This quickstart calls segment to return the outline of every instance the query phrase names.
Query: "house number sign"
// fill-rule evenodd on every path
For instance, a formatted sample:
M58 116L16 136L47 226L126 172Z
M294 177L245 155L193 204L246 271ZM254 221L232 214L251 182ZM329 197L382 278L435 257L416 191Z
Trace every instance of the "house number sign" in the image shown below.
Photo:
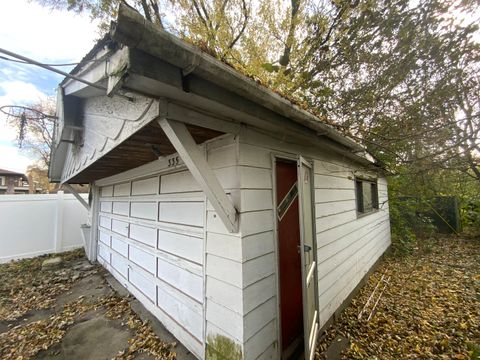
M175 156L168 159L168 167L172 167L178 165L179 163L179 156Z

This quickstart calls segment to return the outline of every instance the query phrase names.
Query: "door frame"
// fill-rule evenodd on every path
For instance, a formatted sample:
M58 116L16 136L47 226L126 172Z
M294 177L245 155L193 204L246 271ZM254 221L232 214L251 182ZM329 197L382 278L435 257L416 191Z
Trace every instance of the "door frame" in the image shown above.
M310 161L301 155L299 154L297 164L297 172L299 183L299 189L298 194L299 198L300 237L301 235L300 246L303 245L305 236L304 229L302 225L304 221L302 208L303 198L303 193L300 189L300 180L302 176L300 172L302 164L309 168L310 184L310 197L312 216L312 255L314 264L313 273L314 298L315 304L316 318L315 322L319 325L313 329L315 333L309 335L313 337L313 345L315 345L318 334L320 322L318 291L318 264L317 257L316 234L315 196L314 177L314 166L313 161ZM308 323L308 316L305 310L308 309L308 305L306 297L302 295L303 305L304 327L307 326L307 329L304 328L304 333L310 329L311 324ZM302 270L302 282L309 276L305 273L305 256L301 256ZM311 340L304 337L304 345ZM309 358L305 357L306 360Z
M297 179L299 175L300 160L306 162L311 168L311 189L312 215L313 219L312 228L314 233L313 248L314 259L317 265L314 272L315 290L315 296L316 308L319 309L318 292L318 274L317 269L318 267L317 256L316 228L315 213L314 173L314 167L313 160L306 158L299 154L285 153L287 152L271 151L272 177L272 191L273 207L274 225L273 223L274 239L275 271L276 301L277 305L276 313L277 313L276 336L278 344L277 349L277 358L282 360L282 346L281 325L282 321L281 316L280 286L279 267L278 221L276 213L278 202L276 192L277 188L276 165L276 160L285 160L294 162L297 166ZM303 232L301 212L299 207L300 227L301 238ZM302 293L303 313L305 313L306 305L306 300ZM304 273L303 264L303 256L301 261L302 265L302 282ZM318 309L318 322L320 315ZM299 205L300 207L300 194L299 196Z

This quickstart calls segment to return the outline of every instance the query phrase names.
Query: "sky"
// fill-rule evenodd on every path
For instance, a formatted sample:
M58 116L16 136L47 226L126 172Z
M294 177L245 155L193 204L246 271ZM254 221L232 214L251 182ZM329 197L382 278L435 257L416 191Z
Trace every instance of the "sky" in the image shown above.
M97 32L97 24L90 21L89 15L79 15L64 11L53 11L42 7L36 3L25 0L0 0L0 48L22 55L43 63L65 63L78 62L92 47L99 36ZM32 65L20 64L0 59L0 107L6 105L26 105L34 103L49 96L54 96L57 85L64 77ZM0 168L5 169L24 172L27 166L35 162L34 158L18 149L15 144L16 130L8 126L6 122L6 115L0 113ZM58 68L68 72L69 68Z

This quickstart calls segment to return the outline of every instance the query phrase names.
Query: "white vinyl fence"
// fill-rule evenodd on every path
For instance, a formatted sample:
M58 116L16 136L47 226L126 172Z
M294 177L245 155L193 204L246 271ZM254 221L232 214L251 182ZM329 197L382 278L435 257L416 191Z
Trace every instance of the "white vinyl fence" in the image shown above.
M0 264L12 260L37 256L43 254L66 251L84 246L80 225L87 223L88 213L85 207L71 194L65 194L61 191L56 194L1 195L0 196ZM88 194L82 194L86 201Z

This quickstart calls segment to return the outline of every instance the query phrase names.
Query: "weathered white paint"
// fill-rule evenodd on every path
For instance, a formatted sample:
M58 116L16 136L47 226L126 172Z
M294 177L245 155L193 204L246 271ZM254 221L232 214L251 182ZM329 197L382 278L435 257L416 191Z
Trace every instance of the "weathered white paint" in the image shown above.
M101 188L99 223L99 257L101 262L136 296L198 357L203 358L207 338L223 334L240 346L245 359L279 358L279 332L277 272L272 154L284 154L290 157L301 155L313 161L315 192L315 222L317 237L317 258L319 314L320 327L327 321L389 244L388 202L376 213L358 218L355 208L354 178L356 171L369 172L356 165L325 151L276 140L245 127L239 135L224 136L205 144L206 160L232 204L239 211L240 227L238 233L232 234L201 190L196 180L184 166L173 169L162 159L113 177L99 181L105 185ZM382 178L379 182L380 204L386 202L386 183Z
M354 179L356 172L370 173L359 166L334 154L324 150L276 140L246 127L239 136L240 146L239 151L243 176L240 186L242 190L241 217L243 272L244 276L250 272L253 276L251 284L243 290L243 302L245 334L253 332L258 328L249 329L248 318L265 318L264 328L254 336L244 338L244 359L269 358L277 358L281 355L278 344L279 328L277 307L272 317L266 316L265 304L274 301L277 306L276 259L270 260L276 248L273 227L274 218L272 213L273 205L272 199L274 188L258 169L272 169L272 153L292 158L302 155L310 160L314 160L315 214L318 253L317 264L319 295L320 326L324 325L390 243L390 237L388 217L388 202L385 179L379 179L379 202L384 205L379 211L362 217L357 217L355 200ZM261 270L254 268L255 261L245 261L252 258L263 260L261 265L265 270L265 279L260 276ZM257 284L267 281L271 282L261 287ZM261 189L266 192L252 195ZM248 277L242 281L249 285ZM274 267L267 267L270 262ZM265 195L270 190L270 196ZM273 272L269 275L267 269Z
M157 242L157 231L155 228L134 224L130 224L130 232L129 237L134 240L136 240L151 247L155 247Z
M65 251L84 246L80 229L80 225L88 222L88 212L80 202L71 194L65 194L61 192L57 194L41 195L36 194L28 195L1 195L0 200L0 263L50 253ZM82 199L88 199L88 195L84 194Z
M168 329L190 349L197 357L204 357L204 301L205 297L204 284L204 244L205 198L192 176L180 167L173 172L167 161L160 160L137 169L126 172L124 177L117 175L112 177L113 181L106 179L99 181L108 184L101 188L99 220L99 261L129 290L166 325Z
M112 212L115 214L128 216L129 214L129 203L125 201L116 201L114 202L113 203L113 208Z
M123 97L116 96L112 98L105 96L90 97L86 98L82 107L83 111L82 126L83 124L83 140L82 144L69 144L68 151L63 169L61 180L64 182L94 162L123 141L136 131L158 116L160 109L160 101L151 99L135 94L127 94L136 101L129 101Z
M130 207L130 216L137 218L151 220L156 220L158 217L158 213L157 211L158 207L157 203L152 201L153 202L131 202Z
M132 195L153 195L158 194L159 188L159 178L157 177L152 177L154 178L149 178L132 182Z
M238 226L237 212L230 200L226 195L222 186L211 169L202 153L199 149L195 141L189 132L184 123L165 118L159 120L160 126L187 166L192 175L203 191L229 231L233 233L237 232Z
M111 235L111 246L113 250L114 250L121 255L126 258L128 258L128 243L120 239L118 239L115 235ZM100 229L100 233L102 234L103 233Z

